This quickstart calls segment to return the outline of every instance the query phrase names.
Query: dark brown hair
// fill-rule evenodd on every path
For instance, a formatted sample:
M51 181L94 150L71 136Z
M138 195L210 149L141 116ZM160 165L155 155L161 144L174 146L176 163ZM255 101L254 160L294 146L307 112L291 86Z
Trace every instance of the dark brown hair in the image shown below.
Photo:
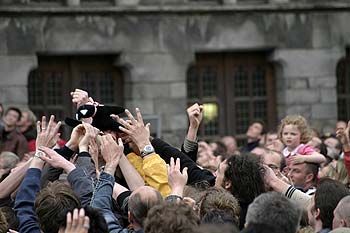
M174 202L164 202L163 204L157 205L152 208L148 213L145 222L145 228L144 226L145 233L192 233L199 224L199 217L194 213L193 209L183 202L178 204Z
M70 187L63 183L58 182L54 182L49 184L48 186L40 191L36 199L35 204L36 213L38 217L41 229L46 233L53 232L57 233L60 227L64 222L66 217L66 213L73 210L75 208L81 208L81 203L79 197L75 193Z

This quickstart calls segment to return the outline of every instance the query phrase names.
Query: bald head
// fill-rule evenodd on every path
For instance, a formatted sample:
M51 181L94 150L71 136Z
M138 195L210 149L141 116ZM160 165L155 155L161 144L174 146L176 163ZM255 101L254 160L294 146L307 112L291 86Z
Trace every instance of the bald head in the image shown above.
M350 227L350 195L348 196L346 196L340 200L337 206L334 210L333 227L333 229L341 227Z
M222 144L223 143L224 143L227 149L228 154L232 155L233 154L237 151L237 144L235 138L232 136L226 136L221 139Z
M143 227L143 223L146 217L149 210L150 209L154 206L161 203L163 199L161 195L158 191L151 187L147 186L142 186L138 188L130 195L128 206L130 215L129 218L131 218L130 221L133 225L139 225L142 229Z

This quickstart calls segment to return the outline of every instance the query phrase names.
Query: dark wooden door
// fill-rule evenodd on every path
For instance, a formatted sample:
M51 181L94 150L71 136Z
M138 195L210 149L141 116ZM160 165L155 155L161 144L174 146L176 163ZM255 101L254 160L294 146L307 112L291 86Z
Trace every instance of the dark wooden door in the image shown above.
M262 120L270 127L275 126L276 122L275 91L275 84L273 66L267 61L266 54L262 52L252 53L245 53L205 53L197 54L195 65L189 69L188 78L188 104L199 102L205 105L216 105L217 116L213 118L213 116L205 116L203 126L200 131L200 135L211 138L226 135L235 135L239 139L243 139L250 122L257 119ZM212 115L211 109L208 115Z

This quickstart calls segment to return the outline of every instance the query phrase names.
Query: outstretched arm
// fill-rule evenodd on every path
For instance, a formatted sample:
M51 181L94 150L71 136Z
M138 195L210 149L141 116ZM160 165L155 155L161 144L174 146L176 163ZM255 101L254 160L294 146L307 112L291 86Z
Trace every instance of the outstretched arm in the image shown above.
M196 161L197 157L198 150L197 135L199 127L203 117L203 106L196 103L188 108L187 112L189 119L189 126L188 130L187 135L181 148L181 151L187 155L194 161Z
M167 171L166 164L154 151L149 151L145 154L141 155L142 161L142 168L144 176L145 182L156 189L161 193L163 197L167 196L169 194L170 190L168 183ZM131 140L135 143L138 148L138 150L142 152L146 146L151 146L149 125L148 123L145 127L140 109L136 108L137 121L128 110L125 110L126 114L128 115L129 121L125 121L117 116L112 116L124 127L119 127L123 132L130 136Z
M120 158L123 154L123 143L119 137L117 145L110 134L105 136L101 137L102 141L101 148L101 152L103 157L106 162L105 170L100 174L100 177L95 189L95 193L91 202L92 207L101 209L109 228L109 232L124 232L124 231L118 220L114 215L112 211L112 197L114 182L114 174L119 162Z
M346 168L348 177L350 177L350 134L349 136L350 130L350 120L345 130L340 130L342 129L337 130L336 134L337 138L341 141L343 149L344 155L344 161Z
M15 204L15 211L17 216L20 221L19 228L19 232L40 232L40 229L37 217L35 213L34 206L36 195L40 190L40 185L41 171L43 167L45 162L40 158L43 157L43 152L37 151L32 159L28 170L25 176L17 194ZM37 131L36 148L40 148L44 146L52 146L52 139L57 137L60 124L59 122L55 127L54 125L54 116L51 117L48 125L46 129L46 118L43 116L42 121L37 123Z
M210 171L204 170L203 170L196 165L196 163L187 156L177 149L158 138L154 138L152 141L152 144L155 149L155 150L161 157L165 162L169 164L172 156L175 159L179 158L181 162L180 166L182 171L186 166L188 169L188 184L193 184L205 181L209 182L210 186L215 184L215 178Z

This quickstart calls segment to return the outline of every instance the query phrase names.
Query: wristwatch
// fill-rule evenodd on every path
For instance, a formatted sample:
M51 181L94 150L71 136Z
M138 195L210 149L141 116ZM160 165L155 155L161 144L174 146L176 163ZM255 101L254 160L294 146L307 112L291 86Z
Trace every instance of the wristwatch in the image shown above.
M141 157L143 158L148 155L154 153L155 151L152 145L146 145L142 151L141 153Z
M34 157L36 157L40 159L41 159L41 157L45 155L45 153L41 151L39 151L37 150L34 155Z

